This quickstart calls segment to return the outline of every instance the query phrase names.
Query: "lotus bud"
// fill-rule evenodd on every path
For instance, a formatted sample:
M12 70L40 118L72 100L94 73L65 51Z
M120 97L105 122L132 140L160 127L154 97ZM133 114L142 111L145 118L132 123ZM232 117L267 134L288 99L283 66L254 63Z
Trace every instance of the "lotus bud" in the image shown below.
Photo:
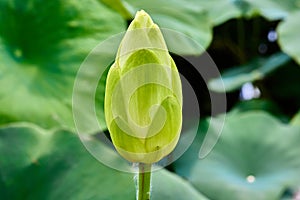
M175 64L169 53L162 34L159 28L145 11L139 11L131 23L120 44L115 61L109 70L106 83L105 102L105 115L107 126L109 130L113 144L120 155L131 162L148 163L153 163L157 162L173 151L179 139L182 123L182 90L180 77Z

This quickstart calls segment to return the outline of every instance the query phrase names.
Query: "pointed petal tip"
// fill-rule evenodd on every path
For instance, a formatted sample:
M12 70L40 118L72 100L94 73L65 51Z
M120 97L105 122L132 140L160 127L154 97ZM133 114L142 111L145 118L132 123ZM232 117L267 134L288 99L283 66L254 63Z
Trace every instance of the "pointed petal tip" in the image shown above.
M143 11L145 10L139 10L141 11L137 11L135 17L135 18L142 17L146 17L150 18L150 17L147 12Z
M131 24L130 27L130 29L143 28L152 28L154 24L154 23L148 13L147 13L143 10L139 10L141 11L137 11L137 12L134 19Z

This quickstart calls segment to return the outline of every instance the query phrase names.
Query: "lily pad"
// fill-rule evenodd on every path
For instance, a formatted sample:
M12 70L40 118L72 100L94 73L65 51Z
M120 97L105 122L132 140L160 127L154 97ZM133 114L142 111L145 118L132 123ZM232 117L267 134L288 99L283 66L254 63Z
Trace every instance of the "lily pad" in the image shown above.
M219 141L209 155L205 158L201 160L196 157L195 153L188 152L175 166L175 171L188 179L197 189L210 198L218 200L226 199L237 200L243 199L244 200L252 199L263 200L270 200L279 199L286 189L299 185L300 167L300 148L299 144L300 136L300 127L284 124L265 112L256 111L239 114L229 114ZM199 139L196 144L201 144ZM187 167L190 163L191 167ZM205 127L201 129L205 130Z
M258 0L212 0L208 1L204 0L194 0L194 3L202 6L206 9L211 20L215 26L219 25L231 19L238 18L242 17L249 18L256 16L262 16L270 20L278 20L287 17L290 12L295 11L300 8L300 0L289 0L285 1L277 0L262 0L264 1Z
M103 5L92 0L88 0L83 2L78 0L53 0L49 1L29 0L20 1L14 0L4 0L0 2L0 50L1 54L0 63L0 97L0 123L23 121L33 122L45 128L54 127L61 127L74 128L74 124L72 114L72 93L74 81L77 71L83 60L96 45L111 35L125 30L125 22L120 16ZM116 54L108 50L108 54ZM99 67L107 67L103 66L99 62ZM82 110L80 112L84 113L86 111Z
M208 1L204 0L194 0L195 4L198 4L204 7L207 11L210 19L214 25L215 26L219 25L231 19L249 16L251 16L253 11L251 6L247 1L243 0L212 0Z
M278 20L282 19L286 17L292 12L299 10L300 6L300 1L298 0L288 0L284 1L280 0L263 0L265 1L257 0L244 0L246 1L250 4L257 10L259 11L260 15L270 20Z
M263 79L265 76L290 61L290 57L283 53L279 52L267 58L257 58L244 65L232 68L224 72L221 77L210 80L208 84L209 89L213 91L220 92L228 92L238 90L245 83ZM222 90L225 86L225 91Z
M110 7L121 14L124 19L129 20L133 19L134 17L135 16L131 14L133 13L129 11L131 10L132 11L131 7L124 1L122 0L100 0L101 2L105 4L109 7Z
M277 28L278 36L278 41L280 46L282 50L293 58L299 65L300 63L300 48L299 46L300 40L298 32L299 31L298 27L300 26L299 17L300 17L300 13L299 11L291 14L283 21L281 22Z
M286 116L284 116L278 105L273 101L265 99L253 99L251 100L241 101L236 104L231 110L230 113L241 113L251 111L264 111L270 113L278 118L282 119L282 120L287 122L289 120L286 120Z
M0 128L0 164L0 187L1 198L13 200L22 199L67 199L81 200L84 199L96 199L103 200L107 199L124 200L131 200L135 198L134 174L121 172L110 168L100 163L88 153L74 133L67 131L60 130L54 131L47 131L31 124L15 124ZM207 200L203 196L188 183L176 175L165 170L159 170L154 173L153 178L153 200L162 200L167 198L172 199L179 200L187 198L193 200ZM114 160L121 165L125 164L116 153L104 145L97 143L94 145L101 145L96 148L106 154L108 159ZM96 142L91 139L90 143Z

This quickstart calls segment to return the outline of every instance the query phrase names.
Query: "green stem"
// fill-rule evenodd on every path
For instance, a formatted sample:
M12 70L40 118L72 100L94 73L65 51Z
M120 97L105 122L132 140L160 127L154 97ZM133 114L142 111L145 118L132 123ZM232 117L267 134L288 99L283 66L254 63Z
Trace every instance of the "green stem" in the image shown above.
M138 191L137 200L150 200L151 186L151 164L139 163L139 167L138 182Z

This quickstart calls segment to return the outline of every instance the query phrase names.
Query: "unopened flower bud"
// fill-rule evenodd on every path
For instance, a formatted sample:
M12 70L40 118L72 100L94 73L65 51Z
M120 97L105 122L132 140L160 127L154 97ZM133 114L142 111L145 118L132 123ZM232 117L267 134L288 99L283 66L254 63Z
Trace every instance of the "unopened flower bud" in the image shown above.
M159 28L145 11L139 11L130 25L119 47L115 62L111 67L107 76L105 98L105 114L107 126L109 130L113 144L118 152L126 159L132 162L151 163L155 163L173 151L178 141L180 134L182 122L182 91L180 77L175 64L169 53L162 34Z

